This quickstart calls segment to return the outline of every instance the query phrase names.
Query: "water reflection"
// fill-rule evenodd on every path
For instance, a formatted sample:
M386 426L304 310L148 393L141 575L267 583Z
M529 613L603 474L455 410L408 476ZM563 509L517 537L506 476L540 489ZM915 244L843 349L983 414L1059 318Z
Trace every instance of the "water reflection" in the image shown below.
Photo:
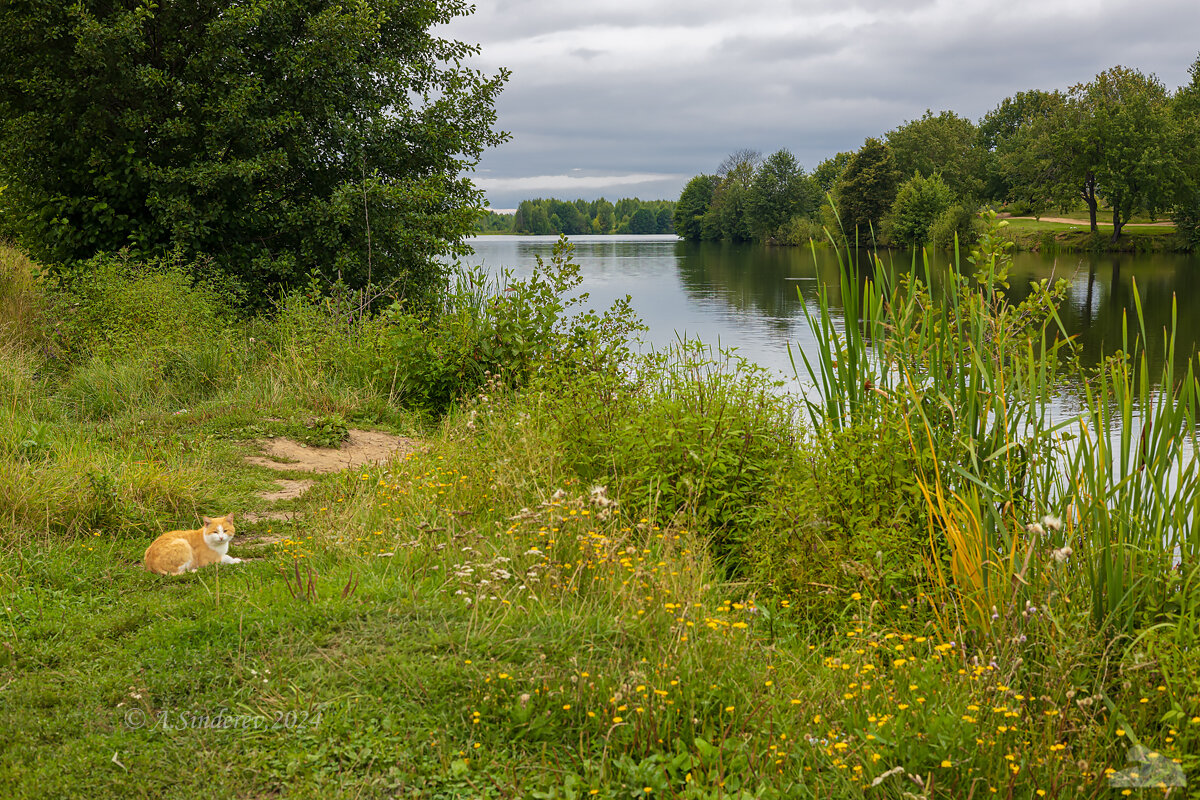
M838 262L831 249L783 248L679 241L673 237L574 237L575 255L593 303L602 306L627 293L633 296L634 307L651 329L646 339L654 346L669 345L679 335L697 336L707 342L735 346L758 363L791 376L787 345L812 346L800 304L814 301L819 283L827 287L832 307L841 308ZM1094 364L1121 347L1122 322L1128 312L1131 337L1137 334L1132 287L1136 281L1151 345L1151 373L1157 373L1162 365L1162 331L1171 324L1173 295L1178 303L1176 366L1195 353L1200 334L1200 257L1174 254L1062 254L1055 256L1018 252L1010 276L1010 296L1019 302L1028 295L1031 280L1067 278L1071 288L1060 311L1066 330L1079 341L1085 363ZM477 255L468 260L496 271L505 266L524 276L531 270L535 256L548 257L555 241L548 237L482 237L471 241ZM911 267L912 254L894 251L883 256L888 271L898 275ZM948 267L946 257L933 257L934 276Z

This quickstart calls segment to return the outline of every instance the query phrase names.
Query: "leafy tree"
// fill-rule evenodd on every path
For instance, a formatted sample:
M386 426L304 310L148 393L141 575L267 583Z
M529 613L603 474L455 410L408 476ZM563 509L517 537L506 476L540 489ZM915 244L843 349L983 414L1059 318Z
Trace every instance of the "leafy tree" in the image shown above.
M673 223L673 213L674 209L664 206L659 209L656 216L656 233L663 234L669 234L674 232Z
M724 160L718 169L719 182L714 191L712 200L704 220L704 238L723 239L734 241L750 241L753 237L747 222L747 208L752 184L761 156L756 150L743 149L734 152Z
M812 177L823 194L832 193L836 187L837 182L854 154L851 152L839 152L834 156L819 163L813 172Z
M595 218L592 226L598 233L605 234L611 233L615 229L616 221L614 207L612 203L601 197L596 206Z
M639 235L656 233L658 229L656 213L645 207L640 208L631 215L629 222L629 229L630 233Z
M1176 206L1172 215L1178 230L1192 248L1200 244L1200 56L1190 67L1191 83L1178 90L1171 104L1177 138L1176 153L1178 162L1183 169Z
M508 73L487 76L463 63L477 48L432 34L434 29L471 10L464 0L383 0L343 3L326 0L267 0L151 3L140 0L19 0L0 6L0 184L9 184L1 202L24 246L43 262L73 262L122 247L147 256L179 250L188 257L207 257L254 289L297 283L312 270L333 270L352 287L388 282L396 295L418 298L436 292L444 273L438 257L468 252L463 242L483 198L465 176L484 150L507 138L495 129L494 101Z
M915 247L923 245L931 240L931 229L940 216L955 203L955 194L937 173L925 178L918 172L900 186L888 218L888 226L893 240Z
M836 187L836 203L843 227L847 234L857 231L860 238L865 239L890 209L896 197L898 176L892 151L888 145L876 138L867 138L863 145L850 159Z
M928 109L920 119L911 121L887 134L886 141L892 150L898 172L902 175L919 174L926 177L939 174L954 193L961 197L975 199L982 193L986 159L986 154L979 141L979 135L974 123L949 111L944 111L935 117Z
M1184 174L1175 150L1178 138L1165 89L1155 77L1122 67L1115 67L1098 75L1091 83L1072 86L1062 107L1052 108L1029 125L1006 162L1016 193L1023 193L1037 203L1050 203L1068 210L1081 199L1088 209L1092 233L1096 233L1099 203L1102 198L1111 209L1113 227L1112 242L1116 242L1129 218L1138 210L1154 213L1171 207L1182 188Z
M720 179L714 175L700 175L691 179L685 187L675 207L674 214L674 227L677 234L686 239L697 240L703 238L703 222Z
M746 209L748 226L758 239L764 240L770 237L795 216L808 216L815 212L820 202L815 185L805 174L790 151L781 149L763 161L753 179L747 199Z
M558 234L577 235L591 232L591 221L580 209L577 203L570 203L552 199L547 201L548 211L551 215L552 233Z
M479 209L474 223L473 232L478 233L508 233L512 231L514 219L514 214L501 214L491 210Z
M1065 102L1064 94L1030 89L1007 98L981 119L978 129L980 143L986 152L984 174L984 198L1003 202L1012 199L1014 186L1011 178L1014 173L1015 160L1022 157L1034 126L1059 113Z
M1112 242L1116 242L1124 225L1137 209L1153 213L1171 207L1182 180L1182 171L1173 154L1174 132L1165 87L1154 77L1121 67L1115 67L1096 76L1092 83L1071 89L1071 102L1078 110L1079 129L1063 131L1063 137L1082 145L1081 151L1092 157L1089 167L1101 193L1111 209L1113 227ZM1089 207L1095 213L1094 201Z

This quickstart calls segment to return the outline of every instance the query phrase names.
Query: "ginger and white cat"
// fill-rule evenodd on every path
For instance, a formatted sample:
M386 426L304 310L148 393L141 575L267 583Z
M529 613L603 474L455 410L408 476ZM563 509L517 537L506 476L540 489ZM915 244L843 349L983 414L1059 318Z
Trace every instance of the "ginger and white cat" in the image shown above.
M160 535L147 549L144 556L144 565L146 570L154 573L178 575L215 563L230 564L242 563L242 559L234 558L226 554L235 530L233 514L215 518L203 517L203 525L199 530L171 531Z

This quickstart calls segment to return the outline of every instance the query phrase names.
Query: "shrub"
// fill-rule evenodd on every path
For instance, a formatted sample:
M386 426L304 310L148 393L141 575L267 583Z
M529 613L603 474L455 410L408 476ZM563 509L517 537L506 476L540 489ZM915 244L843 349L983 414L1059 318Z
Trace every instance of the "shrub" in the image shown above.
M891 241L912 246L920 246L930 241L932 229L939 216L954 204L954 194L937 173L927 178L917 173L900 186L887 219L887 226Z
M172 259L137 261L124 254L99 255L89 261L59 273L56 305L58 350L72 363L85 363L93 357L110 358L145 356L158 360L170 349L188 349L218 339L232 317L236 298L227 287L194 279L191 273L204 268Z
M938 250L949 251L954 250L956 239L960 248L967 249L974 245L978 237L977 212L961 204L956 204L946 209L936 217L929 231L929 240Z
M561 436L564 462L584 480L604 484L619 498L626 513L666 522L675 518L711 535L712 554L734 573L743 570L742 550L754 529L755 508L771 495L795 456L795 433L791 405L765 371L732 352L715 353L698 342L684 341L665 355L649 358L632 384L616 374L598 374L537 386L542 395L554 395L546 404Z
M796 246L806 246L811 241L821 244L827 241L825 230L820 222L803 216L795 216L786 224L780 228L775 238L781 244Z
M397 397L431 413L442 414L454 400L475 392L489 374L498 376L507 388L525 386L535 374L553 363L580 372L615 369L628 358L627 336L642 327L632 312L628 295L601 314L587 309L569 316L568 310L586 303L587 293L571 296L581 282L578 265L571 260L572 247L564 235L556 244L549 265L538 256L533 274L527 280L514 280L505 272L503 292L479 271L461 274L442 314L434 320L413 316L397 305L385 315L388 325L383 376L389 376Z
M812 434L792 468L766 496L752 518L755 535L747 539L744 557L746 578L776 597L788 599L792 607L818 625L828 625L840 617L848 594L858 589L878 600L911 598L924 579L930 542L924 527L925 509L917 477L919 465L897 411L875 421L838 430L825 429Z

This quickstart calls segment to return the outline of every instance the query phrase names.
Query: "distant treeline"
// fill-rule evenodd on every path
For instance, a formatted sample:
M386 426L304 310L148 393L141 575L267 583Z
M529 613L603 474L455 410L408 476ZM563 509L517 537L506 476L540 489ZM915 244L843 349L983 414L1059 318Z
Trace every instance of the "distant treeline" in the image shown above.
M687 184L676 207L675 232L688 239L801 243L824 238L823 228L883 244L945 246L974 236L976 211L983 205L1008 205L1010 212L1039 215L1051 211L1087 211L1094 236L1101 212L1112 226L1110 241L1115 243L1134 214L1173 217L1185 247L1200 244L1200 58L1191 66L1191 83L1171 94L1155 76L1122 67L1106 70L1090 82L1062 91L1029 90L1007 98L977 123L949 111L926 114L877 138L868 138L858 151L837 153L807 174L786 148L764 159L757 151L741 150L728 157L713 175L698 175ZM832 196L836 211L823 201Z
M476 220L475 229L478 233L503 232L517 234L552 235L565 234L668 234L674 232L673 221L676 202L665 200L644 201L637 198L623 198L614 203L602 198L593 201L577 200L570 202L554 199L540 199L523 201L512 216L487 211Z

